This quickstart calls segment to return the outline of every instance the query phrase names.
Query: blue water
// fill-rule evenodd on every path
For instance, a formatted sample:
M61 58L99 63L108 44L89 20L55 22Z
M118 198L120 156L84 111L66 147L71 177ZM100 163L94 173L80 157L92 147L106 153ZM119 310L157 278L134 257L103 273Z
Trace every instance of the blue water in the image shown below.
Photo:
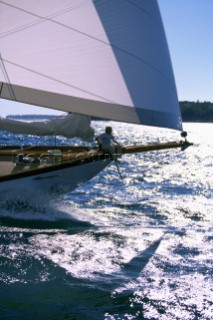
M147 319L191 319L213 319L213 190L213 124L184 124L194 146L183 152L174 150L123 156L120 166L121 180L114 163L87 184L60 199L56 199L51 203L33 208L22 207L0 208L0 319L78 320ZM124 144L137 143L146 143L179 139L179 133L169 130L112 123L116 138ZM40 143L38 138L0 134L1 143L26 143ZM105 126L106 122L94 122L93 124L98 134ZM57 143L68 144L72 141L60 138ZM50 138L42 138L42 143L51 143Z

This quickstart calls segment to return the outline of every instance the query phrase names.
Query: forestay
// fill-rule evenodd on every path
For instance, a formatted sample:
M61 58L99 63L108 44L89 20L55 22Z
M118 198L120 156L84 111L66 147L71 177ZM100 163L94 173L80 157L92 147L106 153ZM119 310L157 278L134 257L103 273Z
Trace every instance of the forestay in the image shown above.
M182 125L177 93L168 48L158 5L156 0L107 1L87 0L39 0L35 1L13 0L0 1L0 48L1 52L0 87L1 98L12 100L59 110L120 121L165 127L181 130Z

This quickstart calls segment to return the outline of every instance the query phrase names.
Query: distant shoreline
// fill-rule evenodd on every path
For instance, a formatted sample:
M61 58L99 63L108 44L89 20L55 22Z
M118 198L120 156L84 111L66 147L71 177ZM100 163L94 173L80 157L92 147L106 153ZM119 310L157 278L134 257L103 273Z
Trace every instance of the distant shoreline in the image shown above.
M203 122L212 123L213 121L213 103L205 101L206 102L198 102L200 101L195 102L185 101L181 101L180 104L181 111L183 122Z
M197 102L185 101L180 101L180 105L183 122L193 122L212 123L213 121L213 103L205 101L206 102L202 102L196 101ZM57 118L59 116L53 115L41 115L37 114L27 115L29 114L22 115L19 114L15 115L8 115L7 118L14 119L19 120L17 119L28 120L41 120L45 119L50 120ZM98 118L95 118L91 120L98 120Z

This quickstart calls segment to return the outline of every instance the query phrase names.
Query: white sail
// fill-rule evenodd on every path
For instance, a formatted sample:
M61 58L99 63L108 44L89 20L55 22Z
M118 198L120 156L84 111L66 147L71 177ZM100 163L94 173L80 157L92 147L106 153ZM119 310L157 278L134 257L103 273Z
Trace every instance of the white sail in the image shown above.
M93 116L120 121L165 127L181 130L182 126L176 88L167 44L158 5L156 0L133 0L129 1L113 0L104 1L88 0L27 0L5 0L0 2L0 95L2 99L7 99L64 111Z
M90 126L90 118L87 116L82 116L74 114L68 114L67 116L63 116L52 120L46 121L38 121L30 122L18 121L10 119L7 119L0 117L0 130L5 130L14 133L28 134L41 136L44 135L60 135L64 136L68 138L79 137L83 139L88 141L93 139L94 135L94 130Z

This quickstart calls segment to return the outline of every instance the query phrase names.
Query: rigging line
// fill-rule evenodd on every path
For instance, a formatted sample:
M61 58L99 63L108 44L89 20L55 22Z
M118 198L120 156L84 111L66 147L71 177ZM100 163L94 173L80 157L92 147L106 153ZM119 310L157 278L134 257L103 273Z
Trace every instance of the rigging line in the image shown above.
M87 4L88 4L88 0L82 0L82 2L72 6L66 9L64 9L62 10L51 14L50 17L58 16L64 13L66 13L70 11L73 11L80 8L81 7ZM27 14L28 14L32 15L36 17L40 17L40 16L29 11L24 9L22 9L14 5L7 3L4 1L0 0L0 4L1 3L7 6L11 7L15 9L26 13Z
M120 169L118 163L116 161L114 162L118 172L120 179L123 180L123 177L122 177Z
M38 15L32 13L26 10L22 9L10 4L5 3L4 1L0 1L0 3L2 3L21 11L36 17L40 19L38 21L22 27L10 33L14 33L25 29L31 27L31 26L36 24L41 23L48 21L60 26L68 29L85 36L108 46L125 54L133 58L146 65L157 73L161 75L169 84L173 89L176 93L176 87L174 87L173 82L174 81L171 82L169 78L159 69L147 61L136 55L115 45L103 40L86 33L64 24L47 17L42 17ZM7 34L3 36L7 36L9 34Z
M60 11L48 16L44 18L40 16L26 10L16 7L12 5L7 4L2 1L0 1L0 3L4 4L15 9L26 13L27 14L34 16L39 19L32 22L18 27L12 30L0 34L0 38L3 38L12 34L31 27L37 24L39 24L45 22L46 20L50 20L51 22L50 18L59 16L72 10L75 10L72 8L65 9L62 11ZM79 5L78 7L80 7Z
M27 14L35 17L39 19L35 21L22 26L18 27L15 29L0 34L0 38L6 37L7 36L25 29L37 24L44 22L49 20L49 21L57 23L57 22L51 19L67 13L68 12L78 9L88 3L86 0L79 4L71 7L54 13L46 17L43 17L33 13L27 10L22 9L13 5L3 2L5 1L0 1L0 3L1 3L8 6L25 13Z
M4 59L3 61L2 57L0 52L0 60L1 64L0 62L1 67L5 80L5 81L8 85L8 88L12 99L15 101L17 100L13 89L12 85L10 81L9 76L6 69L4 62ZM2 86L1 90L2 92L3 84Z
M99 95L96 94L84 89L82 89L78 87L63 81L56 79L53 77L43 74L42 73L31 69L20 65L18 64L4 59L4 61L8 63L9 64L13 65L24 70L31 72L38 75L42 77L56 82L64 85L75 89L85 93L102 100L103 101L110 103L116 104L116 102L108 99ZM15 95L14 96L15 98Z

